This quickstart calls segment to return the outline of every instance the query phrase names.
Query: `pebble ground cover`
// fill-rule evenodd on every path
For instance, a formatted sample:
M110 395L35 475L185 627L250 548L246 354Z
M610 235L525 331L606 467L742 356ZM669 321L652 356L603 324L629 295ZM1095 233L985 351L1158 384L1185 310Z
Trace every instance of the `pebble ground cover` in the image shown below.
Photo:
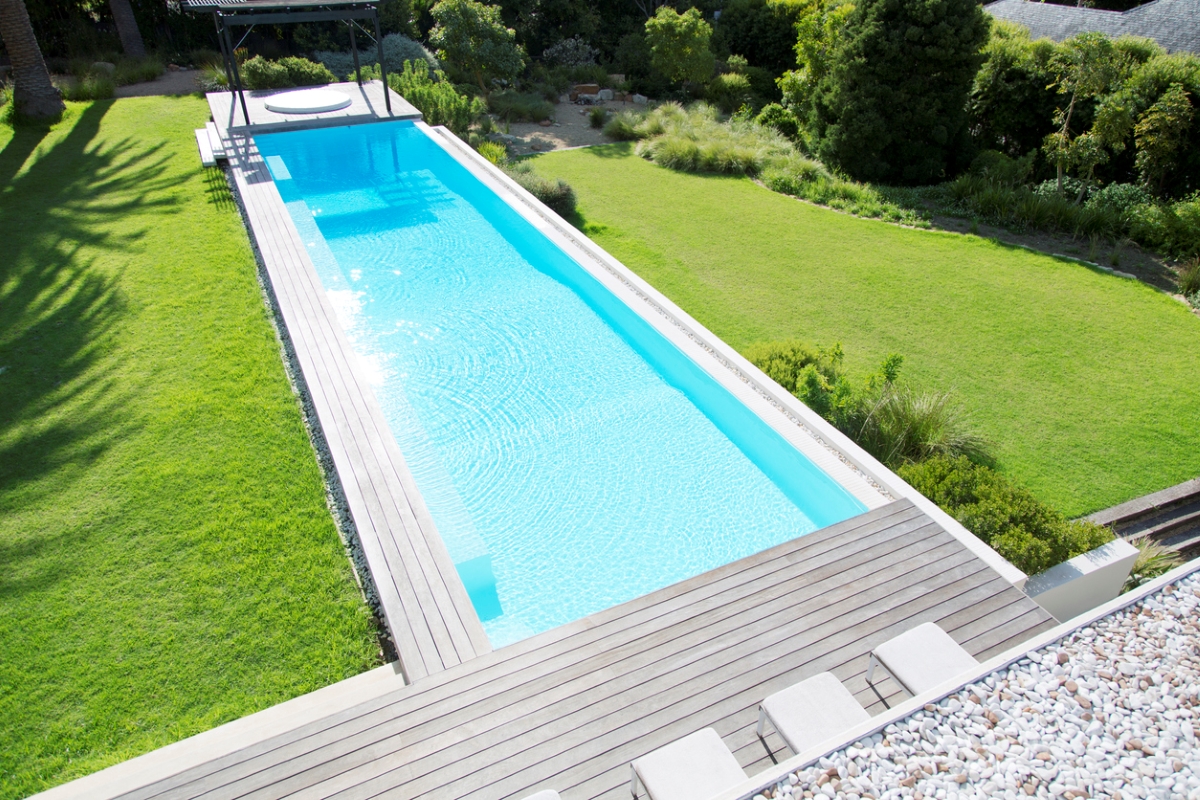
M762 796L783 800L802 798L1009 798L1193 798L1200 798L1200 662L1195 653L1200 634L1196 614L1200 606L1200 578L1195 573L1132 606L1084 628L894 724L793 774Z
M0 560L0 798L20 798L366 670L377 662L372 626L325 503L321 480L259 291L249 242L220 174L200 168L192 133L209 116L204 101L192 97L131 99L71 105L64 120L50 129L0 127Z
M1200 374L1200 319L1177 301L1139 283L974 236L908 229L882 222L855 218L770 192L748 179L685 174L658 167L634 155L628 143L544 154L533 160L539 173L567 180L577 192L583 231L730 344L740 348L754 342L796 338L817 346L844 345L848 370L862 376L892 352L905 356L903 375L923 388L954 391L972 415L979 430L994 442L998 466L1068 516L1081 515L1200 475L1200 417L1195 410L1195 376Z

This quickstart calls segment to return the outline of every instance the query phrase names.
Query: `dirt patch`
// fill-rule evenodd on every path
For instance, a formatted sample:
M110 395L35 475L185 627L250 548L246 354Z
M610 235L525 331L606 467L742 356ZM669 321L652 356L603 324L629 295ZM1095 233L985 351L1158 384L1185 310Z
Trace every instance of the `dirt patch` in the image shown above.
M589 113L592 108L602 107L613 113L630 108L646 108L633 103L615 100L601 103L596 106L585 106L561 102L555 105L554 113L548 126L537 123L511 123L508 128L508 134L515 138L507 143L514 155L518 155L610 143L600 130L591 127Z
M200 91L197 82L200 70L167 70L157 80L117 87L113 95L118 98L166 95L183 95L190 94Z

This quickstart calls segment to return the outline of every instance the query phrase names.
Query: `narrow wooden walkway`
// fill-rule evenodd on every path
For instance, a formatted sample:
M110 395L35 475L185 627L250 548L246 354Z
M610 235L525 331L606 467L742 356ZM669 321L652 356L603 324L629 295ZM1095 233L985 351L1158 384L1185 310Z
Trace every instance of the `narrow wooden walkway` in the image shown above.
M555 788L567 800L627 797L628 760L695 730L713 725L751 775L771 765L754 732L757 703L766 695L820 671L833 671L873 714L885 707L863 678L871 647L924 621L936 621L978 658L989 657L1055 624L1051 617L908 501L902 500L622 605L445 670L409 686L127 794L127 800L158 798L426 798L487 800L522 797L536 789ZM876 685L889 702L900 696L888 678ZM782 743L772 736L770 746L787 756Z
M407 680L411 682L492 651L488 640L370 387L355 365L357 361L288 212L252 139L235 135L228 140L229 165L243 204L345 495Z

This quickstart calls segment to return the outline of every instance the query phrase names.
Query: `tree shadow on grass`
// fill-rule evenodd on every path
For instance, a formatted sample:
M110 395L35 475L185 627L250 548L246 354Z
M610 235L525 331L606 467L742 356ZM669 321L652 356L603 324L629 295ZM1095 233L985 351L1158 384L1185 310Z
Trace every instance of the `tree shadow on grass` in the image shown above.
M44 144L48 129L19 128L0 156L0 183L7 178L8 188L0 197L0 228L3 232L5 256L0 262L0 510L11 512L37 505L80 476L118 440L136 427L129 402L138 387L116 380L123 360L114 337L129 308L121 289L121 271L96 266L97 251L127 255L127 264L148 227L117 226L121 220L174 213L179 205L169 191L187 178L165 175L163 145L133 141L94 141L111 102L98 102L83 110L69 132L55 143ZM37 152L36 158L23 173L22 166Z

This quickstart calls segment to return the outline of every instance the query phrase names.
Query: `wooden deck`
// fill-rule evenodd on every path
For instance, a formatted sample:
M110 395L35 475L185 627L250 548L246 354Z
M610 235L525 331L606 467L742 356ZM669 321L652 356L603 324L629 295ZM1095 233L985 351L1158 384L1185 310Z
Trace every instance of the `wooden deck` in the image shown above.
M357 360L329 302L302 241L251 138L226 134L230 168L249 221L353 518L406 679L411 682L491 651L489 642L369 385L356 366Z
M1055 624L1051 617L905 499L584 619L446 669L408 686L123 795L128 800L156 798L367 798L520 798L537 789L554 788L567 800L627 797L628 760L705 726L714 726L751 776L771 765L754 733L757 703L766 695L820 671L833 671L873 714L885 707L863 679L871 647L924 621L936 621L978 658L989 657ZM877 684L885 699L896 700L899 690L886 678ZM789 755L775 736L767 741L783 756Z

